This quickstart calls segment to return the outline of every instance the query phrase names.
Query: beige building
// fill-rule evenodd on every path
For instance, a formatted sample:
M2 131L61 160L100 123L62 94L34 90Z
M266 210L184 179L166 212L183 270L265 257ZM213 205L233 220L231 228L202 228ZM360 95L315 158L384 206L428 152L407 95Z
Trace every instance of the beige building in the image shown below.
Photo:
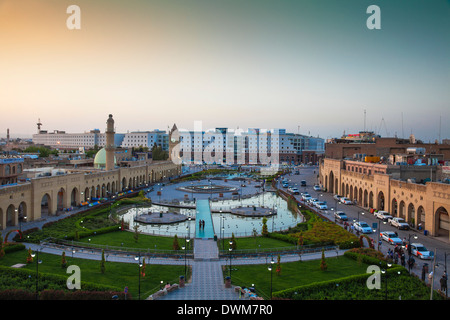
M403 217L407 222L412 223L416 226L420 224L433 236L442 236L450 239L450 225L449 221L450 203L450 185L438 182L426 182L426 184L420 184L394 179L396 172L392 166L335 159L324 159L320 165L320 182L326 190L332 193L348 197L364 208L388 211L392 216Z
M26 221L35 221L50 215L54 215L69 208L78 206L98 198L107 198L112 195L131 190L170 178L182 174L181 165L177 165L170 161L156 161L151 163L141 162L137 165L126 167L117 167L114 140L114 120L110 114L107 121L106 138L106 146L94 161L94 167L90 168L85 167L76 169L50 170L46 174L42 174L30 179L26 182L15 185L17 172L22 171L22 164L13 159L3 159L0 166L0 177L7 178L9 184L0 188L0 230L19 224L19 218L26 218Z

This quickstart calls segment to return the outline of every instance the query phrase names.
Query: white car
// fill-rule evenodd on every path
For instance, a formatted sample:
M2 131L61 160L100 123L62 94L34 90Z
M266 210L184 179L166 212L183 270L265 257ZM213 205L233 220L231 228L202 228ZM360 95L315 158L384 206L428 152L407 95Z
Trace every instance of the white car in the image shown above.
M347 205L352 204L352 202L349 198L345 197L341 197L339 201L342 203Z
M302 197L303 200L307 202L308 201L312 198L310 195L306 194L305 196L305 193Z
M339 200L343 197L341 196L336 194L336 195L333 196L334 199L338 201L341 201Z
M389 231L385 231L380 233L380 237L385 241L392 245L400 245L402 244L402 240L399 238L396 232Z
M399 229L409 230L409 226L403 218L398 217L394 217L388 220L390 225L391 225L398 228Z
M379 211L374 213L374 216L384 221L388 221L389 219L393 218L388 212L384 211Z
M434 253L431 251L427 250L427 249L423 244L419 243L412 243L411 246L411 253L421 259L426 259L428 260L433 258L434 257Z
M327 210L328 208L325 202L321 201L317 201L315 204L316 207L321 210Z
M307 201L314 205L315 203L319 201L317 198L311 198Z
M318 185L314 185L313 189L316 191L321 191L321 187Z
M358 222L355 222L354 225L355 229L360 232L365 233L372 233L372 229L366 222L362 221Z

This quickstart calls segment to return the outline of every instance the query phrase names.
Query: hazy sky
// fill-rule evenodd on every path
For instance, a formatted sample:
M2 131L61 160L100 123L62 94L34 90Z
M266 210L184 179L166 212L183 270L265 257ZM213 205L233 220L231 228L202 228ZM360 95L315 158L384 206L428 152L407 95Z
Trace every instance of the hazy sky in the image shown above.
M327 138L364 130L364 110L366 110L366 128L382 135L408 137L411 132L427 142L438 138L441 120L441 138L450 138L450 4L447 0L168 0L0 0L0 136L4 136L8 127L12 135L36 133L36 123L39 117L45 130L62 130L73 133L82 132L97 128L104 132L108 115L113 113L117 132L139 130L166 129L176 123L179 128L193 129L195 120L202 121L205 129L216 127L245 128L285 128L289 131ZM81 10L81 30L69 30L66 25L68 5L77 4ZM369 30L366 25L368 6L374 4L381 8L381 30Z

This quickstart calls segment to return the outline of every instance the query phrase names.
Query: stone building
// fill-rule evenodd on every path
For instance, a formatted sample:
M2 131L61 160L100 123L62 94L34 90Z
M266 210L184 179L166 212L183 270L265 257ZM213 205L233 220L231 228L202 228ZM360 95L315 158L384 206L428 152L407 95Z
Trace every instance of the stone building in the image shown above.
M319 182L329 192L350 198L360 206L369 210L373 209L387 211L393 216L403 217L407 222L416 226L420 224L433 236L440 236L450 238L450 225L449 221L450 203L450 184L429 181L423 184L393 178L397 174L394 166L351 161L340 159L324 159L320 164Z

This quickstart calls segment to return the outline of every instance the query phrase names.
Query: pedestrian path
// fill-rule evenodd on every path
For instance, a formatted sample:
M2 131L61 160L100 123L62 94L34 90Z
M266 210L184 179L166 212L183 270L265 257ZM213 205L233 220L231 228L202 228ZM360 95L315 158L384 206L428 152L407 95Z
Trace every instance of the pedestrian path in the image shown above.
M214 229L209 200L203 199L199 199L196 203L196 229L195 238L210 239L214 238ZM204 227L200 227L199 222L201 221L205 221Z

